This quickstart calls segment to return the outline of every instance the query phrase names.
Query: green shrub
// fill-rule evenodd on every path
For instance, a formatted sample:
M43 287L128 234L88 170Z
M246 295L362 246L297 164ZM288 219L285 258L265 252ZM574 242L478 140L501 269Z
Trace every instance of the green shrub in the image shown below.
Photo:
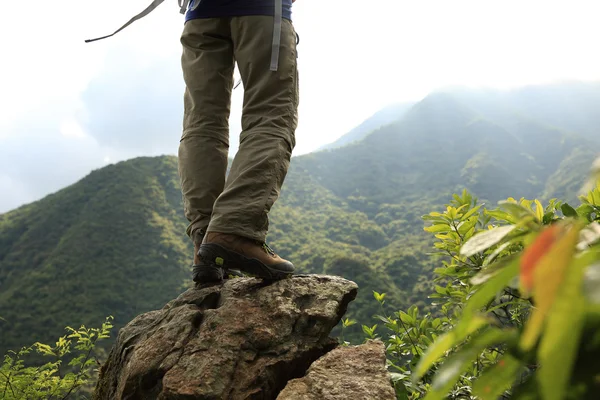
M384 311L385 293L373 293L380 306L379 325L362 325L367 338L381 337L387 345L388 363L399 399L497 399L502 398L551 400L596 398L600 390L600 252L600 181L585 195L580 197L581 203L577 208L552 198L544 207L539 200L511 199L500 202L497 208L488 209L466 191L454 197L443 212L433 212L423 218L431 224L424 229L435 236L435 254L442 257L442 267L435 269L435 293L430 296L435 302L437 311L422 315L417 307L388 314Z
M82 389L92 383L93 377L97 372L98 361L95 352L96 346L99 341L109 338L109 334L112 327L112 317L108 317L100 328L88 328L81 326L78 330L67 327L68 334L59 338L54 347L38 342L29 347L25 347L18 351L9 351L4 357L3 363L0 367L0 398L6 400L42 399L46 400L59 399L71 399L77 397L82 397ZM39 365L26 363L26 358L32 354L50 358L53 360Z

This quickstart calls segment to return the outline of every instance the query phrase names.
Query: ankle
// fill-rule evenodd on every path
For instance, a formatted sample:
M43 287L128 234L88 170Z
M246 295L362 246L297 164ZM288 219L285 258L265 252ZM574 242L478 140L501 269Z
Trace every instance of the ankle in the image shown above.
M192 240L195 245L199 245L204 241L206 234L204 229L197 229L193 231L191 235Z

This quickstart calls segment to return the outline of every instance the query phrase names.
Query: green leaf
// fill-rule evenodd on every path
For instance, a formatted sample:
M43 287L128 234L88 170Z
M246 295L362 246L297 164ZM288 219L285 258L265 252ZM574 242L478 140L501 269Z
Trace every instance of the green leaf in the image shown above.
M462 222L458 225L458 230L457 228L458 233L464 236L472 229L476 226L478 222L478 218L474 217L469 220L466 220Z
M507 264L502 263L502 269L491 272L491 277L482 285L478 289L469 299L465 305L461 319L455 329L459 330L468 329L468 322L472 316L479 312L481 308L488 304L500 291L507 287L511 280L518 276L520 267L519 262L519 258L515 257L507 260ZM484 270L473 278L475 280L482 280L482 275L488 274L487 270Z
M500 343L504 342L508 339L512 339L515 335L515 331L502 330L497 328L490 328L474 338L446 360L434 376L432 383L432 389L425 398L425 400L439 400L446 399L448 393L458 379L461 373L474 363L481 352L488 347Z
M523 363L509 354L504 354L496 364L484 371L482 375L476 380L473 386L473 394L481 400L497 400L503 394L505 390L509 389L516 378L519 370L523 365Z
M542 222L544 217L544 209L542 205L539 200L535 199L537 200L534 201L536 205L536 216L539 222Z
M468 281L473 285L478 286L483 284L495 276L502 271L511 266L513 272L515 272L514 276L518 276L519 267L512 264L519 261L518 260L521 256L520 252L515 254L512 254L501 259L494 263L488 265L484 267Z
M362 329L366 336L367 335L369 337L373 337L375 333L375 331L378 325L376 324L371 327L370 327L366 325L362 325Z
M382 303L386 296L386 293L383 293L381 294L375 291L372 292L374 292L374 296L377 302Z
M518 220L518 219L507 213L503 211L499 210L485 210L485 214L498 220L501 221L509 222L511 224L515 224Z
M566 217L570 217L577 218L578 216L578 214L576 210L568 204L566 203L565 203L561 205L561 210L564 216Z
M435 233L448 232L452 231L452 227L446 224L434 224L436 225L429 226L424 228L424 230L431 233Z
M503 243L496 248L491 254L486 256L482 265L485 268L494 262L499 255L510 246L516 243L517 242L514 238Z
M406 376L404 375L395 373L391 373L394 386L396 397L397 400L410 400L409 393L401 379L402 379ZM401 376L402 377L397 377L397 376ZM393 375L398 375L396 376Z
M549 224L555 219L555 215L554 212L548 212L544 214L542 222L545 225Z
M536 216L531 209L523 207L524 206L508 201L500 201L498 205L512 216L519 220L526 216Z
M399 310L398 315L402 322L412 325L415 323L415 319L413 317L406 313L402 311L400 311Z
M463 221L467 220L470 217L478 211L481 207L481 205L479 205L468 211L468 212L461 216L460 220Z
M416 320L418 317L418 308L414 305L410 307L408 311L414 320Z
M498 227L479 233L474 236L461 247L460 254L467 257L468 257L485 250L498 243L508 235L511 231L515 229L515 225L507 225Z
M431 367L435 362L454 346L459 344L465 340L467 336L475 332L489 323L488 319L481 316L476 316L468 321L466 327L459 332L452 330L437 338L432 346L429 346L417 365L414 372L413 377L414 382L418 381Z
M579 216L588 220L589 222L591 219L591 215L594 211L594 207L588 204L582 204L576 209Z
M393 372L389 374L393 382L395 382L406 378L409 376L406 374L405 374Z
M435 285L434 290L438 293L444 295L446 295L448 293L448 289L444 287L437 285Z
M581 289L585 268L593 259L593 254L589 253L584 256L575 260L569 267L562 283L551 310L548 314L544 331L538 351L539 364L549 367L540 369L537 374L537 379L539 383L542 396L545 400L561 400L565 398L579 345L585 317L585 301Z
M342 322L344 327L348 327L353 325L357 323L356 322L355 320L346 318L346 319L342 320L344 321Z

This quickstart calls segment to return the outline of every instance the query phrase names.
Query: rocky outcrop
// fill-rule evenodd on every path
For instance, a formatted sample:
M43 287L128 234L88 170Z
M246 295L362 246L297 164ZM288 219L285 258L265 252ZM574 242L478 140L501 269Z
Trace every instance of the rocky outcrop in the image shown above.
M346 400L350 399L373 400L394 400L396 397L390 380L390 376L386 368L385 348L381 341L370 341L365 344L358 346L340 347L330 352L312 364L304 378L291 380L277 398L277 400Z
M350 302L355 298L358 288L354 282L331 276L301 275L273 283L251 278L232 279L221 285L190 289L161 309L138 316L119 332L116 342L100 372L100 376L94 395L96 400L149 399L275 399L290 380L302 377L313 362L336 347L338 343L327 336L340 320ZM376 364L372 368L379 370L381 359L371 355Z

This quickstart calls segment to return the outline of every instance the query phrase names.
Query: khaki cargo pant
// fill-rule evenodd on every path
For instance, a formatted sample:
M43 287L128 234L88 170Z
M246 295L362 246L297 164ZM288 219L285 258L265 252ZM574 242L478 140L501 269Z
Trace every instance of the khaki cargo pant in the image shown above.
M291 21L283 19L278 71L270 71L273 16L245 16L229 18L196 19L186 22L181 38L183 49L181 62L185 84L183 132L179 148L179 170L186 217L190 223L186 232L191 238L198 228L203 231L236 234L262 242L266 240L269 225L268 213L279 196L290 162L292 151L295 146L295 132L298 120L297 111L299 101L296 44L296 34ZM226 179L228 159L230 106L235 62L237 62L244 87L242 126L239 149L233 161L229 174Z

